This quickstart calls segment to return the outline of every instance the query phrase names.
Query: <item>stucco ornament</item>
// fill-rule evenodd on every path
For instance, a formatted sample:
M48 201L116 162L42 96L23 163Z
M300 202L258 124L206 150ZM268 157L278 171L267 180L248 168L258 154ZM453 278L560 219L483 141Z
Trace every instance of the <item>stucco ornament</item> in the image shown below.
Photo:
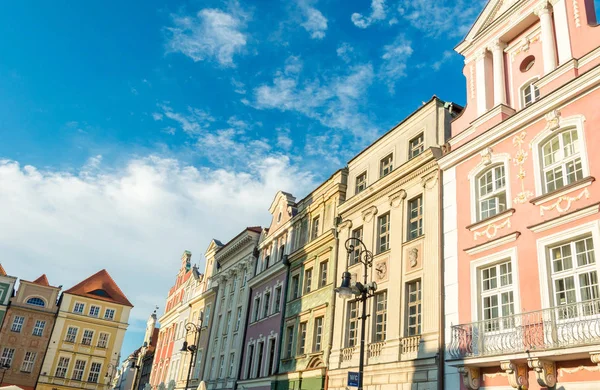
M491 147L487 147L480 152L481 158L481 164L483 164L485 166L491 164L492 156L493 149Z
M554 387L557 381L556 374L556 370L555 363L550 361L535 358L528 360L528 365L535 371L537 379L538 384L543 387Z
M377 208L378 207L372 206L362 212L362 215L363 221L368 222L366 223L370 222L377 213L378 212Z
M379 281L383 280L387 278L387 262L385 261L381 261L375 265L375 269L377 278Z
M501 369L506 372L508 381L510 385L514 388L519 389L526 389L529 387L528 378L528 370L526 364L520 364L514 363L510 361L501 361Z
M408 253L408 256L411 268L413 268L417 266L418 262L418 252L419 252L417 248L411 248Z
M527 37L523 38L521 45L515 50L511 53L511 61L514 62L516 56L521 53L525 53L528 52L532 44L540 40L540 36L539 34L534 37Z
M590 357L592 362L598 364L599 368L600 366L600 351L590 352Z
M480 231L474 233L474 240L477 240L480 236L485 236L489 239L494 238L497 234L499 229L510 228L511 226L510 218L507 218L505 221L499 224L492 223L486 226L486 228Z
M513 159L514 164L518 167L517 179L520 181L521 186L521 190L512 201L517 204L522 204L526 202L529 198L533 196L533 192L525 189L525 182L526 172L523 167L525 162L528 157L528 153L523 147L527 133L524 131L513 137L513 145L517 150Z
M462 367L458 368L459 373L463 376L463 383L467 389L472 390L478 390L480 386L480 369L476 367Z
M560 213L568 211L573 203L583 198L584 196L587 200L590 195L588 190L586 187L579 195L574 197L564 196L559 197L554 203L548 206L543 206L545 205L540 206L540 215L543 216L545 211L550 211L548 210L556 209ZM565 203L564 207L561 205L564 201Z
M561 112L558 110L553 110L544 115L547 122L546 127L545 129L553 131L560 128L560 120Z
M572 0L573 6L573 17L574 15L575 24L577 28L581 27L580 16L580 14L578 2L577 0Z

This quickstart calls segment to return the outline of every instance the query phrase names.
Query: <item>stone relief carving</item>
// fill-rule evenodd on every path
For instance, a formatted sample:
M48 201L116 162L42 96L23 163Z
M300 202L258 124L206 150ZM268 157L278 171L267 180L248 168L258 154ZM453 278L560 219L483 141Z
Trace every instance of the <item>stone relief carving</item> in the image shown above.
M526 364L517 364L510 361L500 361L501 369L506 372L508 381L510 385L514 388L520 389L529 387L528 380L528 370Z
M480 386L480 369L476 367L462 367L458 368L459 373L463 376L463 383L467 389L472 390L478 390Z
M574 197L564 196L559 197L554 203L548 206L540 205L540 215L543 216L545 211L550 211L548 210L556 209L560 214L569 210L573 202L577 201L583 198L589 199L590 194L586 187L579 195ZM566 202L565 206L563 207L560 205L564 202Z
M523 167L526 160L527 160L528 154L523 147L524 142L527 133L524 131L514 137L513 138L513 145L517 150L514 158L513 159L514 165L518 167L517 179L520 181L521 186L521 190L513 200L517 204L522 204L526 202L534 194L530 191L525 189L525 182L526 172Z
M371 221L373 217L377 214L378 211L376 207L375 206L371 206L362 212L363 221L367 222L367 223Z
M560 120L561 112L558 110L553 110L545 114L545 119L547 122L545 129L553 131L559 128L560 128Z
M481 158L481 164L483 164L485 166L491 164L492 154L493 150L491 147L487 147L480 152Z
M519 54L523 52L528 52L530 48L531 44L532 44L539 41L540 40L540 36L539 34L534 37L527 37L523 38L521 46L519 47L511 53L511 61L514 62L516 56Z
M537 381L540 385L544 387L554 387L556 383L556 370L555 363L550 361L535 358L528 360L528 365L536 372Z
M411 248L408 252L408 257L411 269L417 266L418 262L418 258L419 250L416 248Z
M489 239L494 238L497 234L498 230L506 228L510 228L511 226L510 218L508 218L503 222L499 224L493 223L486 226L486 228L480 231L474 232L474 240L477 240L480 236L485 236Z
M388 273L387 260L386 260L378 262L375 266L375 271L377 280L380 281L386 280L387 278Z
M406 197L406 192L405 190L401 190L389 196L389 203L391 207L395 208L399 207L402 202Z

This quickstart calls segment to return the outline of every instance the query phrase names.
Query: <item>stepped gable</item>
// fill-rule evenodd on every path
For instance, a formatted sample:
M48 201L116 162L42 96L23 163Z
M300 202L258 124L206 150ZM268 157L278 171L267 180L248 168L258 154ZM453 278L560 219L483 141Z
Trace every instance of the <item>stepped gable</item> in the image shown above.
M46 274L43 274L31 283L36 284L41 286L50 287Z
M131 307L134 307L104 268L102 270L91 276L69 289L65 291L65 293L119 304Z

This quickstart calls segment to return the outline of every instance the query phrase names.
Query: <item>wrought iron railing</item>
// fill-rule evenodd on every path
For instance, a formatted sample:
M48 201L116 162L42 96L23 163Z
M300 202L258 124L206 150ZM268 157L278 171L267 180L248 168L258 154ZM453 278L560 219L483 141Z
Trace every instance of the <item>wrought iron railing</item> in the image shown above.
M531 351L535 351L586 345L594 343L600 343L600 298L561 306L466 324L452 326L450 342L448 346L448 352L453 359L468 358Z

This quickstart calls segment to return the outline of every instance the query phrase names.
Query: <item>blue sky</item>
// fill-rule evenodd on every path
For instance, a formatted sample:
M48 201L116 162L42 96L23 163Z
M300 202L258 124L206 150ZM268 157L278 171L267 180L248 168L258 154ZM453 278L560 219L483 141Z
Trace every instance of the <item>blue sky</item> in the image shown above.
M184 249L192 250L194 262L203 265L203 253L212 237L226 241L246 226L268 223L267 208L279 188L301 197L377 137L434 95L464 105L465 89L461 57L452 51L481 9L482 1L373 0L217 1L144 1L65 2L11 2L4 5L0 20L0 156L0 220L12 222L0 226L0 259L9 273L30 280L46 272L51 283L67 287L99 269L106 267L135 305L123 352L128 353L141 343L146 319L155 304L162 308Z

